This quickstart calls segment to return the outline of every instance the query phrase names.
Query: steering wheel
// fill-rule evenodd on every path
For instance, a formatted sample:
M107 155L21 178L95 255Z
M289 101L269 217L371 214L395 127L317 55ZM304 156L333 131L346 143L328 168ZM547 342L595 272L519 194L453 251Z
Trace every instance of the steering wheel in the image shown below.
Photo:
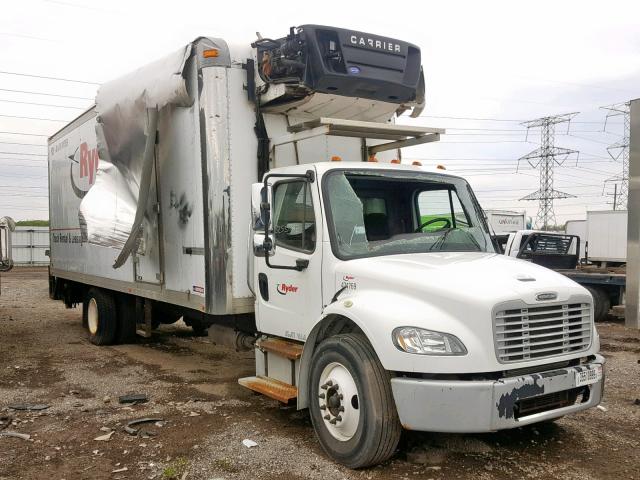
M445 224L440 230L446 229L451 227L451 220L445 217L437 217L424 222L413 232L416 233L420 233L423 229L424 228L434 223L441 222Z

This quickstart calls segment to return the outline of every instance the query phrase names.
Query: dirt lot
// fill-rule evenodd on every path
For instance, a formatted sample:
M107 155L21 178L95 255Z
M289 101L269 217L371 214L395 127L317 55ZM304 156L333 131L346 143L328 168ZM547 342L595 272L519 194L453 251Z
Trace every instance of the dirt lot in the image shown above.
M325 457L315 439L307 414L251 393L236 384L236 378L252 374L253 354L236 352L213 344L208 337L195 337L185 325L164 326L152 339L132 345L99 348L89 344L82 329L80 308L70 309L48 299L46 271L18 269L3 275L0 302L0 417L12 416L12 423L3 430L29 434L31 439L0 437L0 479L204 479L327 479L502 479L525 478L564 479L640 479L640 405L633 404L640 396L640 334L615 322L599 324L603 352L608 361L604 409L594 409L549 424L492 434L460 435L406 433L393 460L369 470L351 471L334 464ZM122 430L128 420L154 416L162 421L143 425L144 433L133 437ZM118 404L119 395L142 392L149 396L150 402L131 406ZM47 404L50 408L32 412L9 409L15 403ZM257 442L258 447L248 448L241 443L244 438ZM115 431L108 441L94 440L111 430Z

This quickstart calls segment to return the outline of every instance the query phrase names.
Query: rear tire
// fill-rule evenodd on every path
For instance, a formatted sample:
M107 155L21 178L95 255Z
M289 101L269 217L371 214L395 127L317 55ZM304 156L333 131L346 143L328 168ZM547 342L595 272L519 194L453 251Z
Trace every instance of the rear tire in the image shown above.
M117 322L117 330L114 343L121 344L135 343L136 338L136 302L135 297L124 295L119 295L116 302L117 306L118 321Z
M388 459L394 454L401 435L401 428L391 390L390 375L382 366L370 344L364 336L359 334L341 334L324 340L315 351L313 355L309 382L310 400L309 405L310 415L316 435L324 451L334 460L350 468L359 468L375 465Z
M610 309L610 299L608 294L605 289L598 287L586 286L587 290L592 294L594 301L593 309L594 311L594 321L599 322L605 320L607 316Z
M117 323L116 306L113 296L108 292L95 288L91 288L87 293L83 303L83 325L85 325L89 334L89 340L96 345L108 345L113 344L116 337L117 329Z

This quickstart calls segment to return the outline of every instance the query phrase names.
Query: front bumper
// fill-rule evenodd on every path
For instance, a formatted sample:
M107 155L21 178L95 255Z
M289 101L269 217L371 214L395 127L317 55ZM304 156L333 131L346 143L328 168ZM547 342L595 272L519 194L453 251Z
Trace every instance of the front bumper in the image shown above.
M602 399L604 383L604 371L601 380L584 387L576 387L576 374L582 371L603 368L605 358L597 354L594 360L586 364L549 371L497 380L466 381L428 380L398 377L391 380L393 394L401 423L405 429L423 431L468 433L493 431L517 427L558 417L597 406ZM576 392L580 389L575 403L566 406L554 407L554 400L565 392ZM546 404L550 405L549 409L545 409Z

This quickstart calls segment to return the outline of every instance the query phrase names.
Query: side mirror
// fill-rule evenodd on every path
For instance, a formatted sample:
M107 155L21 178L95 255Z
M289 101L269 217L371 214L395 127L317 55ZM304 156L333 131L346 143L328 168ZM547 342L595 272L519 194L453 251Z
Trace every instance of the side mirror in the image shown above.
M263 195L264 187L264 183L253 183L251 189L251 227L253 231L252 240L253 253L257 256L264 257L266 252L265 247L265 222L269 222L268 218L269 208L265 213L264 200L268 200L271 189L269 186L267 195ZM271 245L270 251L270 255L273 255L273 245ZM270 242L269 238L266 239Z

